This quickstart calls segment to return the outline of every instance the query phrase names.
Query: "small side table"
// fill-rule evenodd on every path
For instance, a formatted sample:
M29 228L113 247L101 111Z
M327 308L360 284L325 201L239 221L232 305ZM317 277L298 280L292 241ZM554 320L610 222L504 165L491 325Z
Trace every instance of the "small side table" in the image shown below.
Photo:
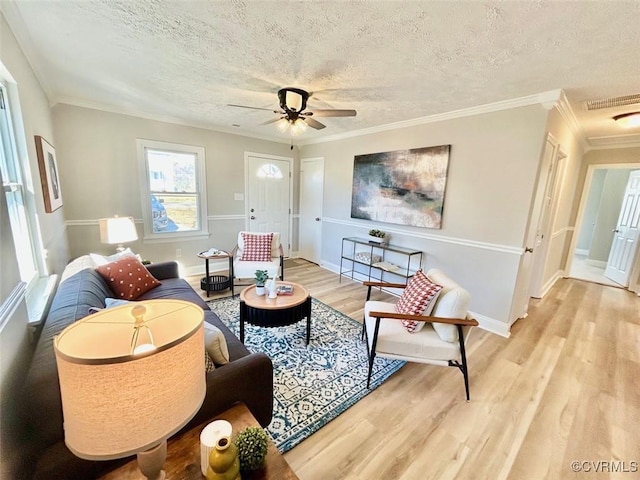
M168 440L167 457L163 468L166 474L167 480L203 480L200 464L200 434L209 421L199 425ZM265 465L262 469L242 475L242 480L299 480L298 477L277 449L271 440L269 440ZM251 413L243 403L237 403L228 410L216 416L211 420L222 419L229 421L232 425L233 431L232 437L235 438L239 432L250 426L260 426ZM138 468L136 458L112 472L100 477L100 480L139 480L144 478Z
M207 252L199 252L198 257L205 260L205 270L206 276L201 281L201 289L207 292L207 297L209 297L209 293L222 291L230 288L233 297L234 293L234 282L231 275L232 269L233 256L226 252L221 252L214 255L208 255ZM209 260L223 259L227 258L229 263L228 270L228 275L210 275L209 264Z

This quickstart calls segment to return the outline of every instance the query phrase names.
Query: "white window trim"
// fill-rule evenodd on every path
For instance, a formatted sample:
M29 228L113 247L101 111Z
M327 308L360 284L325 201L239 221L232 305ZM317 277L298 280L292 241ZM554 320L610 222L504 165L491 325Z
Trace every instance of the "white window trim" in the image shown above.
M137 147L140 184L140 198L142 207L143 229L143 241L150 243L165 243L185 238L192 239L209 238L207 211L205 153L205 149L202 147L143 139L136 139ZM149 188L150 182L145 152L147 148L174 152L195 154L197 159L196 165L199 202L200 207L199 216L200 229L186 232L172 232L154 233L152 226L152 214L149 199L151 192Z

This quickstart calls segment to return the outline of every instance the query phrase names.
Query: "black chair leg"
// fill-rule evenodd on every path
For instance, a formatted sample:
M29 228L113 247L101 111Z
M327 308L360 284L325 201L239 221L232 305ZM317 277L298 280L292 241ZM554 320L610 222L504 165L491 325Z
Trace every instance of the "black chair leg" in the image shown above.
M470 401L469 380L468 375L468 370L466 356L464 337L463 333L463 329L461 325L457 325L458 333L459 337L462 365L461 369L463 374L465 386L466 396L467 403Z
M371 388L370 387L370 382L375 356L377 344L377 339L379 331L380 322L380 318L377 316L376 321L372 343L370 350L369 350L368 341L367 342L367 347L369 351L369 366L368 370L367 385L367 389Z

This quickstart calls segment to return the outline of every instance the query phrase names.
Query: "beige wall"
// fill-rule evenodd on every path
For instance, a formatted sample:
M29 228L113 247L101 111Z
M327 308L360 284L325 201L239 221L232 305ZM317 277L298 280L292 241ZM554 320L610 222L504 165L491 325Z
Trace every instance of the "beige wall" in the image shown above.
M68 260L66 235L64 225L64 207L51 214L45 213L42 192L39 181L34 135L41 135L55 146L51 115L47 98L3 16L0 13L0 73L8 87L12 101L10 105L14 115L20 113L23 122L14 125L19 156L27 161L30 168L31 178L26 178L26 201L36 206L40 237L38 241L47 251L46 267L49 272L60 272ZM20 449L14 449L11 436L14 430L11 421L15 419L13 401L24 377L29 355L27 325L28 317L9 224L4 195L1 195L0 208L0 254L2 258L0 268L0 303L10 308L8 316L4 318L0 338L0 350L2 358L0 364L2 398L0 408L2 412L2 452L0 478L18 478L10 470L15 459L20 455ZM15 97L19 95L19 103L14 103ZM22 292L17 297L14 292Z
M443 269L470 291L472 299L471 309L489 325L508 332L509 316L514 288L545 131L548 112L538 105L359 136L337 141L306 145L301 148L301 157L325 157L325 167L323 240L322 265L339 270L342 236L365 235L369 229L375 226L391 233L393 243L423 250L426 255L425 268L437 267ZM379 224L350 218L353 165L354 155L439 145L451 144L451 151L444 207L442 230L428 229L390 224Z
M252 152L297 158L297 149L291 150L290 145L247 137L63 104L58 104L53 109L60 175L64 190L71 256L75 257L89 252L110 253L114 247L100 243L97 222L99 218L116 215L130 215L141 223L142 213L136 139L146 139L205 147L206 160L206 180L210 237L206 239L163 243L153 243L140 240L131 244L131 248L153 262L176 260L180 262L184 272L194 268L203 269L202 261L195 254L213 246L230 250L235 244L238 231L245 227L244 202L234 200L234 193L245 193L244 153ZM182 250L182 257L176 258L176 249ZM142 224L138 223L139 236L142 237Z

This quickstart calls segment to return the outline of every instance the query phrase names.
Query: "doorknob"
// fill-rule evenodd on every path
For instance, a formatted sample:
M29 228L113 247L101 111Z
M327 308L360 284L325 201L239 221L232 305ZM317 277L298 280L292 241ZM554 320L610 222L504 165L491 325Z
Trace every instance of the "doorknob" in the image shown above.
M320 221L320 217L316 217L315 220L316 221Z
M613 233L618 233L621 231L618 229L613 229Z
M250 215L250 219L252 220L255 220L256 217L252 215L251 217Z
M525 248L525 253L533 253L534 250L532 249L534 248L528 247Z

